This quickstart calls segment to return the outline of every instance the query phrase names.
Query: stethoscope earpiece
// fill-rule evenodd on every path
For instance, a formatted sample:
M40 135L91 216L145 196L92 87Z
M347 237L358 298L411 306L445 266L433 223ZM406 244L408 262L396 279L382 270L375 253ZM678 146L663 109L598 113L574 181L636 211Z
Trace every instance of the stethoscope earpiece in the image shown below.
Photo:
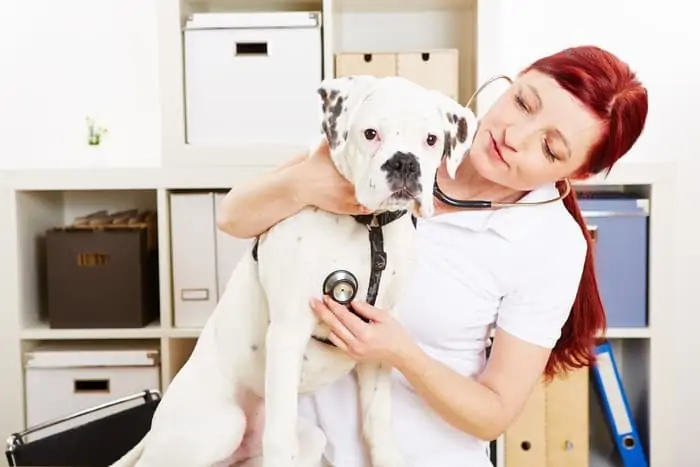
M323 291L324 295L328 295L335 301L343 305L347 305L350 304L356 295L358 287L358 282L356 277L350 272L346 270L336 270L328 275L324 281L323 286Z

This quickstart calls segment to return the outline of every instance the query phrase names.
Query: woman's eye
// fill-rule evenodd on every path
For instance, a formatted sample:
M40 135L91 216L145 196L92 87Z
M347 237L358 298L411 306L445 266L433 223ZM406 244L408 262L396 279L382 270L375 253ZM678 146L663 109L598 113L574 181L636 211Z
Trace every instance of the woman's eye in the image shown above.
M376 138L377 134L376 130L372 129L367 129L364 131L364 135L367 140L372 140Z
M559 160L555 153L552 151L549 145L546 140L544 141L543 142L543 151L548 159L553 162Z
M524 100L520 95L516 95L515 98L514 97L517 106L526 111L530 111L529 110Z
M431 147L435 145L437 141L437 136L433 134L429 134L426 139L426 143Z

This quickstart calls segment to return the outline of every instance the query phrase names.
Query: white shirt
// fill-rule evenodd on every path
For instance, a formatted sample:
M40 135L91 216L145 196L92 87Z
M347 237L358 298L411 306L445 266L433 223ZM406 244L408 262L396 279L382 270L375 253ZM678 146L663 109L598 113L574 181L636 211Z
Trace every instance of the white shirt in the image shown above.
M580 228L561 202L496 210L467 211L444 214L418 221L418 265L397 307L400 321L425 352L462 374L473 377L484 368L489 335L494 325L528 342L549 348L553 347L568 316L577 291L585 258L586 244ZM451 427L427 406L398 371L394 371L392 396L395 437L409 464L414 467L491 467L487 443ZM351 374L337 382L300 399L300 415L321 426L328 439L325 457L333 467L369 467L361 436L358 417L358 397L355 376ZM522 201L547 200L558 196L558 192L552 184L530 192Z

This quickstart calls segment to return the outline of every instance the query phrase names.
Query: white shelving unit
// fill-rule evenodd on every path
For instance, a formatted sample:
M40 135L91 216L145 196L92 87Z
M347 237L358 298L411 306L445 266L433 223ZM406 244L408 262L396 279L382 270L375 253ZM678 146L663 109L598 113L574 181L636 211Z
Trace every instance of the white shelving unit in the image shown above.
M491 4L477 9L476 0L232 0L210 1L147 0L151 8L158 8L153 28L157 35L160 127L152 129L160 134L159 167L73 168L58 171L46 168L0 171L0 212L5 213L5 228L0 231L0 244L6 259L0 266L3 291L2 324L0 328L0 368L5 376L0 407L0 435L21 429L25 423L24 387L15 383L23 378L22 352L44 341L135 340L160 342L162 388L167 386L187 358L200 330L173 327L169 216L168 198L171 190L226 189L261 173L304 148L285 146L198 148L185 145L181 27L188 13L195 11L281 10L319 11L323 13L324 74L332 77L335 52L416 51L455 47L459 52L459 101L465 103L483 76L486 60L491 68L495 60L483 56L485 37L493 37L494 29L482 31L476 27L498 19ZM158 223L160 318L142 329L51 329L42 315L41 262L37 239L49 228L95 209L116 209L127 207L151 207L158 211ZM674 224L675 168L667 163L622 161L605 180L599 178L585 183L596 185L642 186L649 193L650 207L649 327L609 329L606 336L614 341L626 378L635 389L631 391L649 448L651 465L673 465L672 418L667 408L672 403L672 366L667 364L663 348L673 345L672 323L664 319L665 311L673 306L673 257L665 250L672 241L669 228ZM499 467L522 467L505 463L502 455L498 455ZM599 458L591 465L606 466L616 465Z

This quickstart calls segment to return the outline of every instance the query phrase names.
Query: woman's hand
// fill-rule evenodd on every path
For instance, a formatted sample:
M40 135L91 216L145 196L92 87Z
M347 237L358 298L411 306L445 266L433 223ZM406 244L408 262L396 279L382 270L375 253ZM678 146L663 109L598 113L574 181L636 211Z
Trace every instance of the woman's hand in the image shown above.
M363 214L370 212L358 203L353 185L338 172L330 157L330 149L327 141L324 137L320 146L302 163L300 168L304 173L304 183L299 187L304 203L315 206L322 210L340 214Z
M400 367L401 361L409 355L414 343L399 322L386 311L372 306L363 301L353 301L351 307L358 314L370 320L368 324L343 305L337 303L327 296L323 296L322 300L316 299L311 299L311 306L318 318L329 327L331 332L329 339L338 347L346 352L352 358L358 361L379 361L387 363L395 367Z

